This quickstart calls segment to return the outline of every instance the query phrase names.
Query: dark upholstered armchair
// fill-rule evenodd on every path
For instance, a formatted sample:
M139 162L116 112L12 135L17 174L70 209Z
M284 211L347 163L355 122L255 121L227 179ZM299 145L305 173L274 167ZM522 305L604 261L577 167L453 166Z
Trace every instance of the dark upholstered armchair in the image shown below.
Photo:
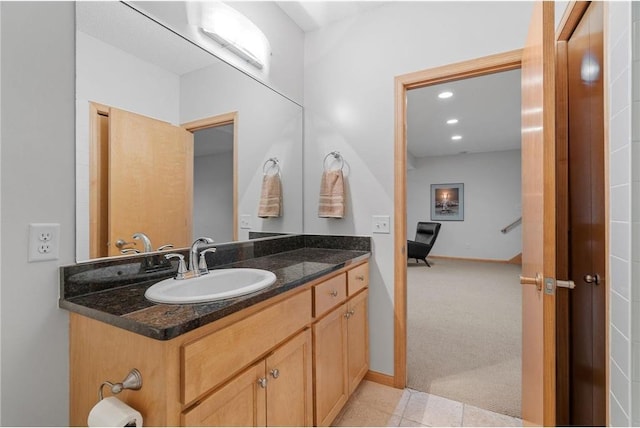
M431 267L427 260L427 257L431 250L437 238L441 227L441 223L435 222L418 222L416 232L415 241L407 240L407 251L408 259L424 260L428 267Z

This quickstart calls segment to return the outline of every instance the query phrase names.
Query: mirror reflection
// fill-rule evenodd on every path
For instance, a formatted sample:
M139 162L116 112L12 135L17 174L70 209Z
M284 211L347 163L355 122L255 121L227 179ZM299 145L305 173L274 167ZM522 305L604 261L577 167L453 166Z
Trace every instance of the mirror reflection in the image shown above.
M219 242L248 239L248 232L302 233L302 107L234 68L125 4L117 2L77 2L76 7L76 177L77 219L76 244L78 261L151 249L188 247L195 237L208 236ZM264 162L273 157L278 158L282 185L282 213L280 217L258 217Z

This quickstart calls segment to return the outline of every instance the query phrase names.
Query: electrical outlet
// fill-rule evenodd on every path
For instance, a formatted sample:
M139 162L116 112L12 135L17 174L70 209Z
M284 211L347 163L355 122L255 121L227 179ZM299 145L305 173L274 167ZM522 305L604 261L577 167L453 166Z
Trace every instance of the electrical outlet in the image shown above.
M372 233L390 234L390 216L386 215L373 215L372 218Z
M39 261L54 260L59 258L59 247L60 225L55 223L33 223L29 225L29 236L28 261L31 262Z
M249 215L241 215L240 218L240 229L251 229L251 216Z

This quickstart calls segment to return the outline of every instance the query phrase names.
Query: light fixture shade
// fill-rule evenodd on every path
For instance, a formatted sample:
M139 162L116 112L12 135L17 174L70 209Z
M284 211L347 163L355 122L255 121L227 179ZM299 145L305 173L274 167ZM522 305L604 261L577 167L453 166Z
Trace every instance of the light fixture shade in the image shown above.
M270 44L263 32L249 19L233 8L221 2L203 2L201 12L200 27L203 33L213 39L222 46L259 69L263 69L267 63L270 55Z

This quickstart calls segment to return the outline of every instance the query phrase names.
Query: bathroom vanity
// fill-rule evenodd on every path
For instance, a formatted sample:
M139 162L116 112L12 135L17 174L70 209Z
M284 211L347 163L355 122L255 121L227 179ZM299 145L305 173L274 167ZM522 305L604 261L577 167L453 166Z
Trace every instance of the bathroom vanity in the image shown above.
M301 247L257 257L263 250L253 248L249 256L223 266L228 267L254 267L271 270L278 277L275 284L251 295L209 303L185 305L155 304L142 300L144 292L156 279L94 291L79 295L75 285L71 295L61 292L60 306L70 310L70 425L86 425L88 412L97 403L99 386L105 381L118 382L134 367L142 373L143 385L139 391L124 390L117 397L142 413L145 426L329 426L367 372L369 364L367 307L369 276L369 247L359 242L354 249L316 248L319 237L292 237L281 240L302 239ZM68 266L62 269L62 286L78 273ZM262 239L248 243L224 244L232 246L250 245L260 247ZM263 245L273 245L272 240L264 240Z

